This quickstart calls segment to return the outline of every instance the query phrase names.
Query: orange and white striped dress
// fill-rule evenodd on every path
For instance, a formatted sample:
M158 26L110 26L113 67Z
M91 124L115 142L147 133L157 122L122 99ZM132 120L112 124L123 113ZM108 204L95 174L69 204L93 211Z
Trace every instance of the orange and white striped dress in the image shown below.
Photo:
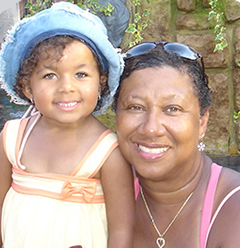
M4 248L66 248L76 245L80 245L84 248L107 248L107 227L106 212L103 193L100 180L92 178L99 170L109 155L118 144L116 136L111 130L107 130L102 134L70 176L46 173L44 174L34 174L26 172L24 166L20 162L22 152L27 139L39 117L38 115L34 123L28 132L22 137L29 119L30 118L26 118L8 121L3 129L4 148L7 156L12 165L12 186L5 197L2 214L2 236Z

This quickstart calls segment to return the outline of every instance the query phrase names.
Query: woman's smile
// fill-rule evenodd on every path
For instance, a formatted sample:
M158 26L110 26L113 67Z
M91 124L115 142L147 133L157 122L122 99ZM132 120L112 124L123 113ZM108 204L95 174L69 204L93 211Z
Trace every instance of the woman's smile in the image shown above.
M159 148L150 148L140 145L138 145L138 148L143 152L153 154L159 154L165 152L169 149L169 147Z
M168 146L166 147L152 148L148 147L138 144L137 146L139 154L144 160L149 160L151 161L156 160L164 156L167 152L169 148Z

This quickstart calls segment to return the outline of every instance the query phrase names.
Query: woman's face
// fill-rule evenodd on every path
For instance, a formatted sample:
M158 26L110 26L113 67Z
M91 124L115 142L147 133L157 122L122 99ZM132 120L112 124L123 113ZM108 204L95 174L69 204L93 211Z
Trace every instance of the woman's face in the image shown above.
M133 165L140 176L151 179L156 179L165 178L169 176L176 176L184 170L191 170L194 162L200 154L197 148L201 136L205 133L208 117L208 111L201 119L199 112L199 103L197 98L193 92L193 86L188 75L182 73L176 69L169 67L163 67L159 68L148 68L135 71L127 78L123 82L118 101L117 112L117 131L120 147L127 160Z

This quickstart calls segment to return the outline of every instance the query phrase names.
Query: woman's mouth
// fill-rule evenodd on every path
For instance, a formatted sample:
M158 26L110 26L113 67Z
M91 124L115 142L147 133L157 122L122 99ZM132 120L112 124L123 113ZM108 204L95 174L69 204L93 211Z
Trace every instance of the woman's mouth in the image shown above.
M144 152L153 154L157 154L162 153L168 150L169 147L157 148L150 148L140 145L138 145L139 149Z
M138 144L138 152L139 154L144 160L153 161L162 157L165 155L169 148L169 146L154 148L152 148L141 145Z

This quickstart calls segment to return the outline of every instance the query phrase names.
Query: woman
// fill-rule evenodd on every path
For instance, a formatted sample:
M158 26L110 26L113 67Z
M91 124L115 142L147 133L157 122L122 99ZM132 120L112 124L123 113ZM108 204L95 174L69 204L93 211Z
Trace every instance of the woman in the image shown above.
M136 46L127 52L125 60L126 64L116 96L117 132L121 151L134 168L138 179L136 183L136 212L137 216L134 248L148 247L171 248L175 247L194 248L225 248L235 248L240 246L240 174L232 170L216 165L203 153L204 147L202 140L206 132L209 115L209 108L211 103L207 77L205 73L201 55L189 47L178 43L168 43L144 43ZM201 66L197 60L202 60Z

